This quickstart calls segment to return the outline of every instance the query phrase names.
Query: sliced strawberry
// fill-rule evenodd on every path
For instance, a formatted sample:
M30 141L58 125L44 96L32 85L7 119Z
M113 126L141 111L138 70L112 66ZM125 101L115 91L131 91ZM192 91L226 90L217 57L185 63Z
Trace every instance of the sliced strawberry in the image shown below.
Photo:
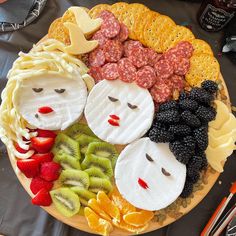
M40 172L39 176L45 180L48 181L52 181L57 180L60 174L61 166L59 164L52 161L50 162L46 162L42 163L40 170Z
M44 107L40 107L38 110L38 112L43 114L47 114L54 111L53 110L51 107L47 106L42 106Z
M32 204L36 205L45 206L50 206L52 202L51 196L50 196L49 192L45 189L44 188L40 190L34 197L33 199L32 197Z
M36 160L40 163L47 162L53 161L52 160L54 156L52 152L48 152L50 153L42 153L34 154L31 158Z
M38 132L38 135L36 136L41 137L49 137L54 138L58 135L52 131L48 130L37 129L36 131Z
M53 183L51 182L46 181L43 179L39 177L36 177L31 180L30 188L33 194L37 194L40 190L44 188L45 189L48 191L50 191L52 189L53 185Z
M17 160L17 166L21 171L27 178L32 178L38 175L39 171L39 162L37 160L31 159L23 159L21 160Z
M49 152L52 147L54 143L54 138L48 137L34 137L32 138L31 139L31 144L34 149L40 153L45 153Z

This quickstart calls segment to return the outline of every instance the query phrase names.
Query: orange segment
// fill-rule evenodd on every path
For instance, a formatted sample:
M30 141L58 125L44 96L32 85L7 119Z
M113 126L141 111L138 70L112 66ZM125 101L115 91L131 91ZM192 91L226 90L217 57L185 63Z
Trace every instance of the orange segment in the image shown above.
M110 197L112 201L119 209L122 215L126 214L130 212L136 212L136 207L134 206L124 199L118 190L117 187L114 187L110 195Z
M105 220L100 218L95 212L88 207L85 207L84 212L84 214L88 223L88 224L91 229L99 234L104 235L104 236L109 235L113 228L111 223Z
M99 215L106 220L111 221L111 219L101 208L99 204L96 199L92 198L94 199L90 199L88 202L88 206L93 210Z
M118 207L114 205L107 195L106 194L105 192L101 191L99 191L97 195L97 200L101 208L110 216L114 219L119 222L120 220L120 212Z
M122 221L118 222L113 219L112 222L115 226L121 229L126 230L130 232L136 234L140 234L138 233L142 232L147 229L148 225L148 222L147 224L140 227L136 227L128 224L121 219L121 220Z
M146 225L149 221L153 218L154 214L152 211L148 211L142 210L139 212L132 212L127 214L123 216L123 220L128 224L138 227Z

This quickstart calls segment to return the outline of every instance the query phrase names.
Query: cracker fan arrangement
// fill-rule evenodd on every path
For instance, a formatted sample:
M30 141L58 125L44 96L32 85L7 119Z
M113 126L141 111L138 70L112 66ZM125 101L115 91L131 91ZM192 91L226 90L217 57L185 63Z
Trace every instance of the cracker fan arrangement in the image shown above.
M83 7L70 7L62 17L52 23L46 36L27 53L20 53L8 75L8 82L2 94L0 125L1 138L7 147L10 159L19 179L32 197L32 204L43 206L47 211L70 225L70 220L78 223L83 222L88 226L81 229L103 235L107 235L122 231L129 235L150 231L168 223L182 216L181 209L187 207L195 197L195 192L204 188L208 178L218 172L222 172L225 161L235 149L236 133L236 120L229 108L229 100L226 87L220 73L220 67L209 45L204 41L196 38L188 28L176 25L172 19L151 10L142 4L118 2L112 5L103 4L97 5L90 10Z

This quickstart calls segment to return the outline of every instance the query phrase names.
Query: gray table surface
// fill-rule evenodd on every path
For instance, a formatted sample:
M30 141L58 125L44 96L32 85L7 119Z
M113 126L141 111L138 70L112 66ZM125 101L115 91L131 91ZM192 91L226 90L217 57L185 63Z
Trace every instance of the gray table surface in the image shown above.
M75 229L59 222L39 207L31 205L30 198L18 181L10 165L4 146L1 143L0 151L0 235L11 236L62 236L66 235L73 236L77 235L84 236L89 234ZM47 4L40 17L27 27L18 31L0 34L0 89L2 90L6 83L6 75L17 55L19 51L28 52L32 45L45 35L50 24L54 19L62 15L67 8L73 5L80 5L90 7L100 3L113 3L116 1L80 0L82 1L48 0ZM129 1L132 2L142 2L152 9L169 16L174 19L177 24L181 24L184 22L191 24L194 35L205 40L210 43L221 66L222 73L228 87L232 103L236 104L236 74L235 66L230 62L226 56L218 57L218 53L221 47L222 32L216 33L208 33L202 30L199 26L196 19L196 13L199 7L199 3L194 3L175 0L148 0L144 1ZM195 236L199 235L210 216L223 196L227 195L231 183L236 180L236 156L235 152L226 163L224 172L210 192L199 205L188 214L172 224L159 230L147 234L145 235L159 236L163 235L174 236Z

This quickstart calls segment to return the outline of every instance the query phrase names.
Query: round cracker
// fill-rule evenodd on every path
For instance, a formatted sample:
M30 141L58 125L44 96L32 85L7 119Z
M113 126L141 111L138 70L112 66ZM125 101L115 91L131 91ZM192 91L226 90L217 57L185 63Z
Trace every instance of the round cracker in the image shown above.
M144 40L146 45L152 48L158 52L163 52L162 49L161 44L161 40L163 32L169 31L169 29L170 29L176 25L174 21L169 17L164 15L157 15L159 16L155 16L152 21L150 21L145 25L143 35L144 33Z
M123 18L122 19L123 13L123 11L124 13L129 5L128 3L124 2L118 2L116 3L112 5L111 4L111 8L110 11L115 15L118 20L122 22Z
M126 25L129 30L129 37L132 39L137 39L137 38L134 32L135 22L137 19L138 15L142 14L141 13L150 11L149 8L148 8L142 4L136 3L132 3L134 4L129 4L127 8L122 12L121 21Z
M200 87L202 82L206 80L210 80L214 81L218 80L220 71L220 67L218 62L216 58L208 54L196 54L198 55L193 55L190 60L190 68L188 72L185 77L186 81L192 86L196 86Z
M63 15L62 17L62 21L65 22L70 22L76 24L77 24L76 21L76 19L74 13L68 9Z
M57 18L59 19L54 20L50 26L48 32L48 37L51 38L55 39L67 45L71 44L70 43L70 38L68 29L63 25L63 23L62 18Z
M188 41L194 39L195 37L191 31L187 28L183 26L175 25L177 26L172 27L172 29L168 31L168 30L163 31L162 35L161 36L161 47L163 52L164 52L173 47L179 42L182 41Z
M112 5L104 4L99 4L95 6L90 10L88 11L90 12L88 12L91 18L97 18L101 11L106 10L110 10L111 6Z
M212 55L213 57L213 52L210 45L206 42L204 40L198 39L194 39L189 41L192 45L194 49L193 55L202 54L202 53Z

